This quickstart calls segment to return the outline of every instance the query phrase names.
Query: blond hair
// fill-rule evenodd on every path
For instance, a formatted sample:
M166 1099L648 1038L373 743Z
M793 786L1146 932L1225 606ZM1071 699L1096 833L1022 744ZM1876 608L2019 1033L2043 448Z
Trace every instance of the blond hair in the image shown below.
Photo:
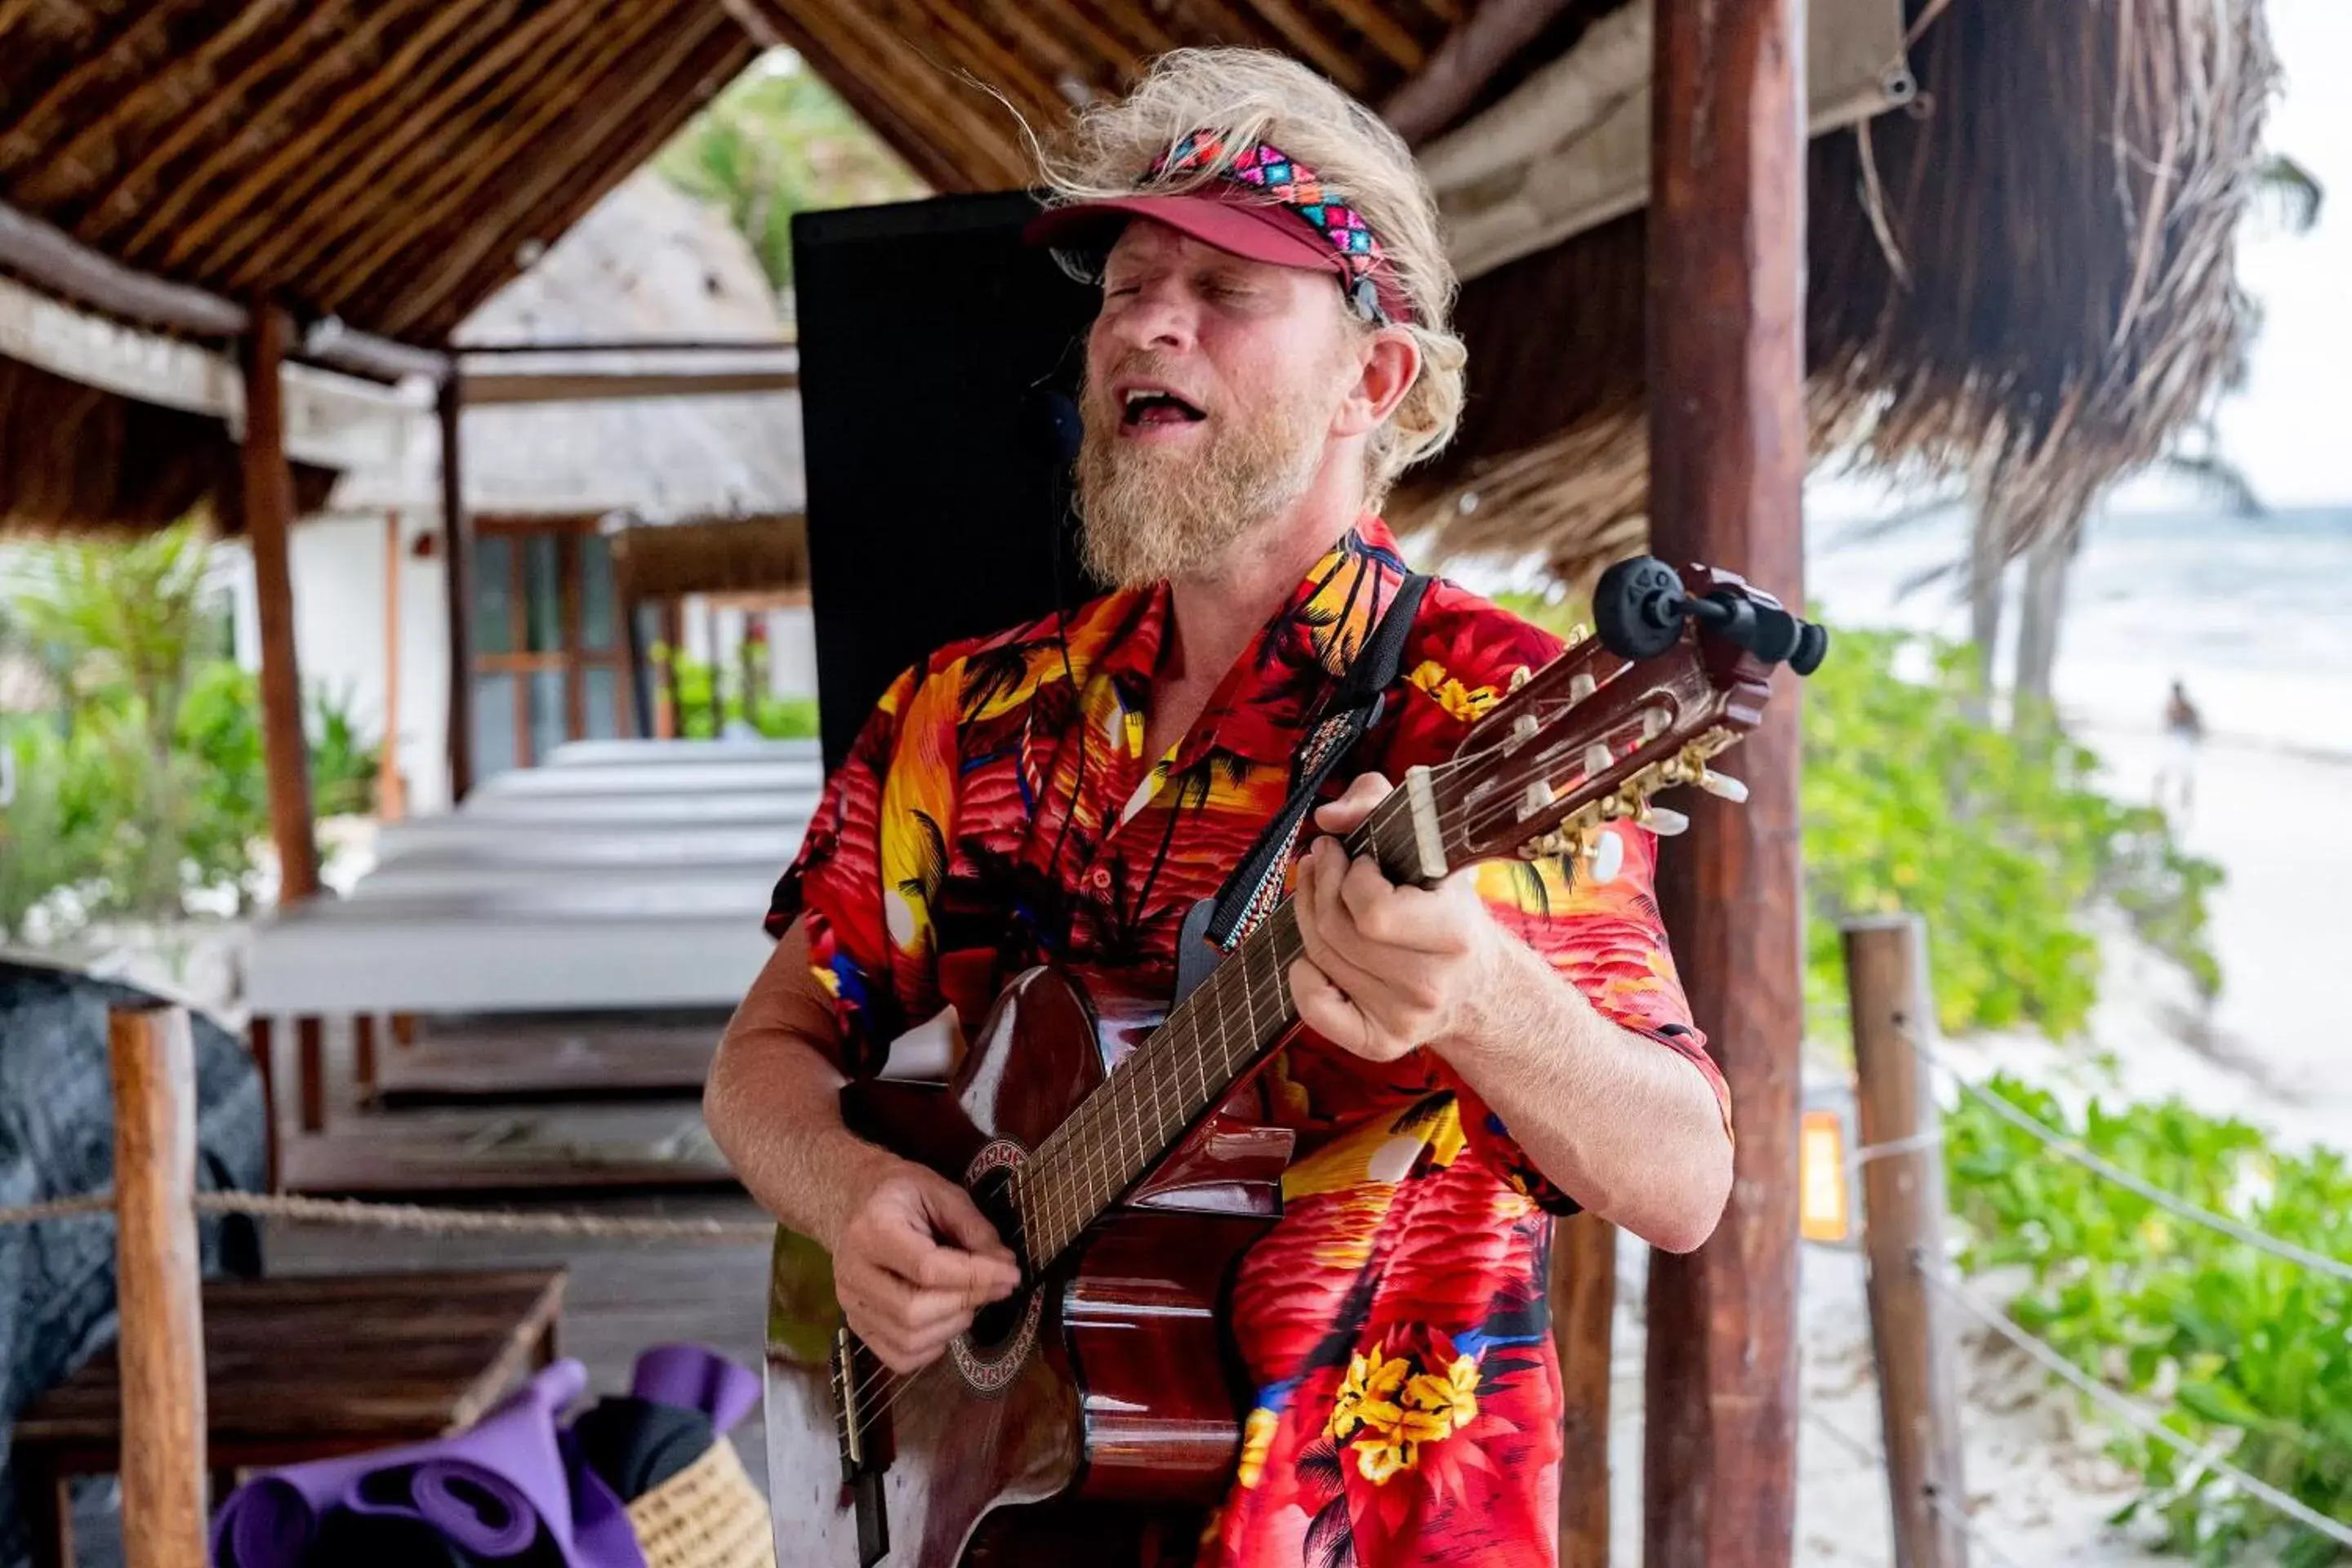
M1465 350L1448 324L1457 281L1443 246L1434 198L1403 140L1373 112L1304 65L1275 52L1244 48L1184 48L1164 54L1126 97L1086 107L1052 147L1033 145L1051 205L1130 195L1151 164L1199 129L1220 132L1226 152L1215 163L1153 186L1175 193L1195 189L1217 177L1233 153L1262 138L1314 171L1327 191L1358 211L1379 241L1414 320L1396 325L1411 332L1420 348L1421 368L1412 387L1368 444L1367 491L1376 507L1405 469L1440 451L1454 432L1463 406Z

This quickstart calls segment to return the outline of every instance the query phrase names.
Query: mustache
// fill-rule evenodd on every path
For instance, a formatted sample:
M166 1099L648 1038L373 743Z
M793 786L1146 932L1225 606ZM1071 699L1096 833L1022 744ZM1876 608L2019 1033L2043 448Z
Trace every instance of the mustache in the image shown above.
M1079 390L1082 403L1102 404L1111 396L1111 388L1125 381L1155 383L1200 407L1200 402L1175 356L1149 351L1129 351L1112 364L1098 382L1089 376L1082 378Z

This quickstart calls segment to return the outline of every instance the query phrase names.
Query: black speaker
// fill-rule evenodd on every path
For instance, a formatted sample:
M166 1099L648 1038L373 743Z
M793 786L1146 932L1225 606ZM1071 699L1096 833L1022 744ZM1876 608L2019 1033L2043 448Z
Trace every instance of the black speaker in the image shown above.
M1026 193L1002 193L799 214L793 223L813 603L824 761L838 766L876 700L900 672L950 639L995 631L1080 603L1094 591L1078 566L1066 479L1076 444L1075 395L1097 296L1019 237L1037 205Z

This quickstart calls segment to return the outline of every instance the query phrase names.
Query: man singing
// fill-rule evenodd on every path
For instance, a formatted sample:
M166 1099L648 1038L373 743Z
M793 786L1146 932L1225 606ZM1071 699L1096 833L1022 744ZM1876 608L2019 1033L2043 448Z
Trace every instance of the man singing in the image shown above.
M785 1224L827 1247L848 1324L893 1369L921 1367L1019 1279L1011 1254L960 1187L849 1133L836 1106L845 1078L875 1070L895 1038L952 1007L968 1027L1019 969L1049 963L1082 980L1101 1010L1110 1066L1171 1000L1184 915L1219 886L1287 798L1299 744L1407 572L1378 509L1400 474L1450 438L1462 404L1464 349L1446 323L1454 287L1431 195L1401 140L1367 110L1295 62L1250 51L1184 51L1164 57L1127 99L1087 110L1042 171L1055 203L1032 234L1098 279L1102 304L1087 340L1078 493L1089 567L1115 590L1070 615L941 648L890 687L826 792L768 920L780 945L728 1031L706 1096L709 1126L751 1192ZM1553 1563L1563 1408L1545 1307L1551 1215L1589 1209L1672 1251L1698 1247L1720 1216L1733 1170L1725 1085L1691 1023L1651 894L1655 841L1622 822L1592 859L1465 869L1433 890L1395 886L1330 837L1315 837L1294 865L1304 955L1286 977L1306 1031L1263 1075L1272 1118L1297 1131L1281 1218L1246 1259L1232 1293L1230 1331L1255 1393L1237 1474L1201 1560L1237 1565ZM1381 718L1349 759L1354 783L1317 812L1323 835L1346 833L1412 765L1440 763L1515 676L1555 657L1556 639L1443 580L1423 595Z

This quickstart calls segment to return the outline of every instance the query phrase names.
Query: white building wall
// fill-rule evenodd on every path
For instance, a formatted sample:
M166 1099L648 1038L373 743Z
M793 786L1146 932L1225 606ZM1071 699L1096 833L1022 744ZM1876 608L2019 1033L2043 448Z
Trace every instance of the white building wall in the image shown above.
M382 731L386 720L386 519L380 514L310 519L293 530L290 550L297 661L305 691L331 691L369 731ZM444 565L437 552L420 561L414 551L418 538L437 534L437 518L404 519L401 523L400 628L395 751L412 811L441 810L448 801L446 737L447 663ZM237 658L247 668L259 667L259 637L250 556L240 545L234 547Z
M292 531L291 563L298 662L305 690L331 690L371 733L382 730L385 713L385 518L381 513L310 518ZM446 735L448 680L446 598L437 513L402 514L397 759L406 782L409 810L418 813L446 809L449 799ZM772 650L772 689L780 695L814 695L817 689L813 614L800 608L766 613ZM250 557L240 542L225 546L219 553L235 596L237 659L247 668L259 668L259 634ZM699 604L689 600L683 617L688 650L698 660L710 659L706 616ZM743 612L725 609L717 616L721 647L734 648L742 631ZM420 559L415 548L421 539L432 540L432 552Z

